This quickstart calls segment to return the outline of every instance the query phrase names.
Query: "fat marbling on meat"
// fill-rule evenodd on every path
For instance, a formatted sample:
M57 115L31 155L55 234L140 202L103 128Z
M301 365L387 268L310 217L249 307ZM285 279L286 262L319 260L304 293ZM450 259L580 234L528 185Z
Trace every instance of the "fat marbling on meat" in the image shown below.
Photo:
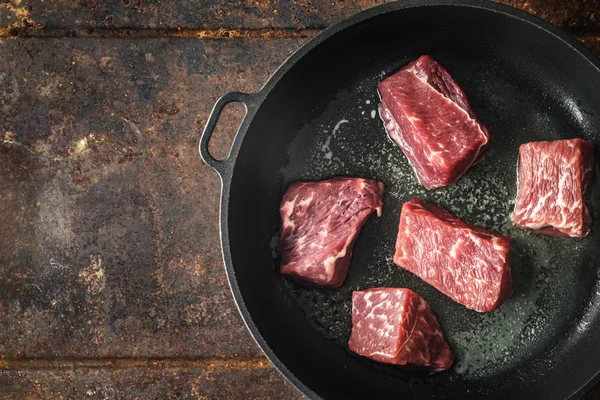
M542 234L567 237L583 237L589 232L592 220L586 201L586 194L593 174L594 160L594 148L590 141L579 139L569 139L550 142L532 142L521 145L518 175L518 193L515 208L512 216L514 224L523 229L532 230Z
M464 174L470 166L481 158L489 143L489 134L487 129L477 118L462 90L445 69L430 56L425 54L378 84L381 101L379 108L379 114L390 137L402 150L415 170L420 181L428 190L451 184Z
M465 223L442 208L417 199L404 203L402 208L394 258L395 263L413 273L455 301L471 309L481 312L492 311L511 295L513 290L511 272L510 241L508 237Z
M440 326L428 303L416 293L407 288L377 288L361 291L354 291L352 297L352 329L349 345L350 350L358 354L380 362L415 367L423 367L436 371L441 371L449 368L453 362L453 354L446 342Z
M380 217L382 208L383 183L373 179L337 177L328 180L316 182L295 182L289 185L281 201L280 212L282 224L279 246L281 257L280 272L296 280L311 284L334 288L340 286L346 278L351 261L353 246L362 227L371 213L375 211Z

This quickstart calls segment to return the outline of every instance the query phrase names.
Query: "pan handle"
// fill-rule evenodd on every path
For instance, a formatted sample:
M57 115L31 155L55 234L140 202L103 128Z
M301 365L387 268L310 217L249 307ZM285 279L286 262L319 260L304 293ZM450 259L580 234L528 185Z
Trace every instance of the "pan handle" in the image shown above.
M230 92L218 99L211 112L201 137L199 145L199 149L200 155L204 162L218 172L222 176L228 169L228 161L230 157L229 155L223 160L217 160L211 155L208 148L208 144L215 128L223 108L228 104L232 102L238 102L244 105L246 112L245 120L250 108L256 104L256 99L255 95L237 92ZM233 142L235 143L237 136L237 132Z

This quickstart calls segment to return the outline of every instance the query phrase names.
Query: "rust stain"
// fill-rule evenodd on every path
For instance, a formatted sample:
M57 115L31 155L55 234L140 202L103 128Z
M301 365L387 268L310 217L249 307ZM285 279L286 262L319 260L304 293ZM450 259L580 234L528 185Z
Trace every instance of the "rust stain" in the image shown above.
M74 37L160 37L210 38L257 37L267 38L286 37L291 32L308 28L317 30L336 23L357 12L390 2L387 0L349 0L333 2L326 0L247 0L243 2L216 2L212 5L193 9L189 9L189 2L183 1L176 4L144 2L137 0L126 0L112 4L105 4L96 0L80 0L77 8L65 1L55 2L51 10L39 6L32 12L30 3L22 0L4 0L0 6L9 10L9 26L0 28L1 36ZM598 0L565 0L559 1L537 0L495 0L500 3L516 7L539 16L564 29L580 28L598 30ZM44 24L54 27L47 29ZM56 21L62 12L63 17Z
M270 29L210 29L194 31L189 31L185 30L179 31L173 36L177 37L207 39L222 39L245 38L258 38L262 39L281 38L305 38L313 36L321 30L309 29L301 29L296 28L292 29Z
M54 38L68 37L75 38L125 38L129 39L164 38L199 39L237 39L241 38L266 39L296 39L311 38L324 30L320 28L312 29L305 29L301 27L291 28L253 28L245 29L229 28L207 29L174 28L164 29L93 29L95 30L76 28L69 29L37 27L33 28L25 26L11 26L4 28L0 28L0 37L21 37Z
M99 254L94 254L90 256L90 262L89 266L79 272L79 281L86 286L88 291L92 294L99 294L105 289L106 285L106 278L104 269L102 266L102 256Z
M78 152L83 152L87 150L89 150L88 147L88 141L87 137L85 137L76 142L75 149Z
M163 248L166 242L163 232L162 222L156 220L156 245L158 250L157 257L161 262L155 272L154 277L164 293L170 295L174 295L182 291L187 291L190 285L201 285L207 269L201 264L202 257L198 254L187 255L166 261L162 255Z
M224 358L217 357L207 358L182 358L105 358L83 359L50 359L38 358L0 361L0 369L16 371L64 370L99 369L124 369L128 370L135 369L178 370L188 370L192 369L205 370L256 370L273 369L272 364L265 358L236 358L232 357Z
M3 138L1 139L0 144L5 146L10 149L17 147L24 149L32 153L37 153L41 155L45 153L43 149L39 149L35 147L25 144L21 143L16 140L16 134L11 131L6 131Z
M4 27L0 27L0 37L7 36L14 36L10 33L15 30L26 29L32 32L43 28L44 26L32 20L30 6L22 4L22 0L14 0L10 2L0 2L0 10L5 9L8 13L7 18L11 20L14 16L15 21L10 23Z

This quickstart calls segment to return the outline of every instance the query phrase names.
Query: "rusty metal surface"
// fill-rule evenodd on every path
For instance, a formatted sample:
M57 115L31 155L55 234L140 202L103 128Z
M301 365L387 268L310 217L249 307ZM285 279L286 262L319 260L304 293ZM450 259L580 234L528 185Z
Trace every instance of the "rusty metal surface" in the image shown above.
M171 368L167 369L139 369L119 370L91 369L76 371L63 370L11 372L0 375L0 382L6 391L0 394L0 399L147 399L230 399L234 400L267 399L301 399L292 386L282 381L277 372L268 366L264 368L252 369L209 369L196 370Z
M219 94L231 89L255 91L299 42L241 40L236 42L159 40L133 41L10 39L1 42L0 145L0 263L2 276L0 287L0 353L4 358L57 356L64 357L88 357L257 356L261 355L246 333L231 299L222 269L218 237L218 178L198 159L197 140L206 115Z
M235 29L239 28L266 29L324 28L356 12L387 2L387 0L273 0L238 1L233 0L215 1L206 0L194 1L163 1L151 2L136 0L113 1L99 0L83 0L76 2L53 0L4 0L0 5L0 26L6 35L17 34L21 31L43 29L85 34L97 30L123 29L164 30L188 30ZM587 30L600 30L600 0L501 0L500 2L520 8L539 16L562 28L576 31Z
M0 2L0 234L0 399L41 398L270 398L293 399L301 397L271 368L245 330L227 287L218 240L219 179L197 156L197 140L214 101L227 90L255 91L290 53L325 26L382 1L311 1L183 2L16 0ZM573 32L587 46L600 55L599 1L507 1ZM210 150L224 158L242 110L234 108L223 116ZM587 400L600 399L600 386L587 395ZM17 35L57 38L13 38Z

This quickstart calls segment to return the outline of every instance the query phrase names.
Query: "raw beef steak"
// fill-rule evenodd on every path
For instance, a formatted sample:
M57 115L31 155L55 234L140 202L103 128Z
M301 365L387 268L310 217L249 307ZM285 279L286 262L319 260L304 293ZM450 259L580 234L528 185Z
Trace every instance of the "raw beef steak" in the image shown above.
M318 182L294 182L289 186L282 199L280 209L282 228L279 245L279 251L281 255L281 273L304 282L334 288L340 286L346 278L351 259L354 243L362 227L371 213L375 210L380 217L382 206L383 184L373 179L351 178L340 177Z
M510 242L509 238L481 228L471 226L455 217L443 208L415 199L404 204L402 208L394 258L396 264L415 274L457 302L471 309L481 312L493 311L513 292L511 273Z
M514 212L512 216L515 225L523 229L533 230L542 234L567 237L584 237L589 231L592 220L585 198L593 172L594 162L594 148L590 141L579 139L570 139L551 142L535 142L520 145L520 158L518 176L518 193Z
M440 326L428 303L417 294L407 288L378 288L361 291L354 291L352 298L353 305L352 312L352 319L353 325L349 345L350 350L358 354L380 362L393 364L424 367L436 371L441 371L450 367L453 362L453 355L445 340Z
M419 58L378 84L381 101L379 108L379 114L391 139L401 148L416 172L421 183L429 190L451 184L464 174L471 165L481 158L489 142L489 135L485 126L478 121L463 92L447 71L430 56L424 55Z

